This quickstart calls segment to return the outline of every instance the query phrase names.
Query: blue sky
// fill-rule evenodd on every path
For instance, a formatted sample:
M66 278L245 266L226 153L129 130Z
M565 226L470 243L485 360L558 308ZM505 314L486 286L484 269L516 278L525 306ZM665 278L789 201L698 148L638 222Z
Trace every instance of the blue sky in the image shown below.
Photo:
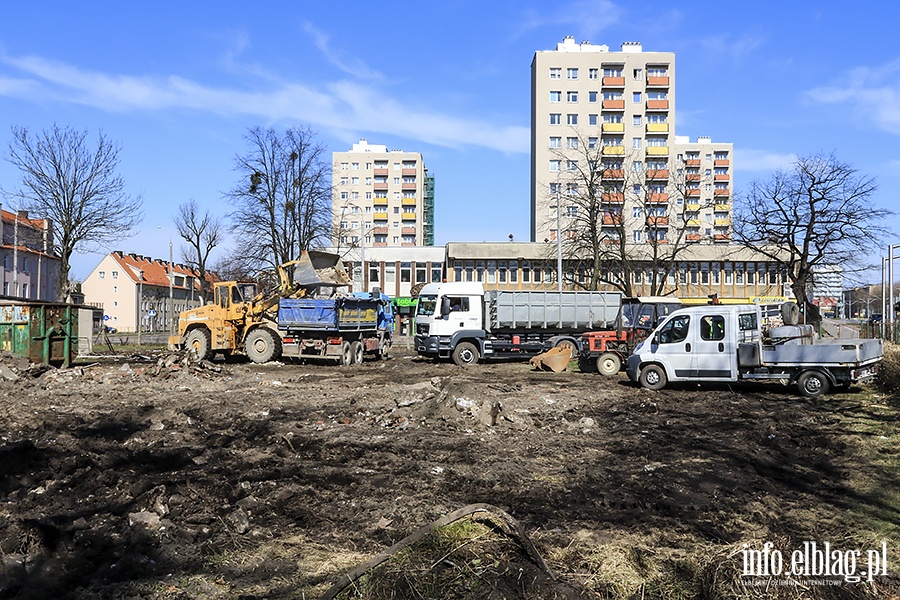
M623 41L640 41L646 51L675 51L678 87L676 134L734 143L736 192L804 153L831 152L878 180L877 206L900 211L900 52L895 31L900 5L890 2L691 2L674 5L603 0L478 2L450 0L418 3L205 2L6 2L0 25L0 151L5 154L13 125L39 130L58 124L105 135L121 145L121 170L129 193L143 195L146 216L132 239L73 258L74 278L85 278L106 251L118 249L167 259L170 235L174 235L176 258L180 244L171 221L178 205L191 198L220 215L230 211L221 194L235 184L234 156L247 150L243 137L249 127L312 126L329 151L344 151L360 139L422 154L436 181L436 242L528 240L530 65L535 51L554 49L566 34L617 50ZM0 188L15 187L19 172L0 160ZM900 217L887 223L900 235Z

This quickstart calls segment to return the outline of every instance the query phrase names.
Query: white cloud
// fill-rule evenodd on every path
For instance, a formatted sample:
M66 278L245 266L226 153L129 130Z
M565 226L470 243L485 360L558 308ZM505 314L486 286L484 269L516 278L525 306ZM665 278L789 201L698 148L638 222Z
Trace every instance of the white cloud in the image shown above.
M519 25L519 31L522 32L549 26L567 26L580 35L588 37L596 35L619 23L623 11L616 3L610 0L575 0L568 3L556 5L554 9L547 9L543 7L540 11L529 9Z
M384 78L380 72L371 69L360 60L352 59L342 59L338 54L338 52L329 46L329 36L316 28L310 22L304 22L303 29L311 38L314 44L325 56L328 61L334 66L343 72L358 78L375 80Z
M728 36L722 35L702 38L698 40L699 47L702 47L708 56L717 57L727 57L733 60L739 60L750 54L765 44L766 39L764 36L749 34L745 34L740 36Z
M209 86L178 76L161 77L117 75L88 71L66 64L35 57L0 56L0 63L26 74L27 78L0 78L0 94L34 100L74 103L117 112L183 109L209 112L226 116L249 115L263 118L271 122L303 122L323 128L342 131L350 130L401 135L410 139L451 147L477 146L509 153L527 153L530 148L529 128L521 126L506 126L440 113L425 107L409 105L390 97L377 84L340 81L317 86L279 80L273 77L257 74L267 88L259 92L259 84L253 91Z
M738 170L743 171L760 171L771 172L780 169L787 169L797 160L797 156L793 154L782 154L761 150L742 148L744 149L735 149L735 165Z
M882 66L873 68L863 67L852 70L842 77L840 84L810 89L805 95L814 102L822 104L845 105L851 108L850 115L858 122L870 122L876 127L892 134L900 134L900 83L897 82L900 75L900 60L896 60Z

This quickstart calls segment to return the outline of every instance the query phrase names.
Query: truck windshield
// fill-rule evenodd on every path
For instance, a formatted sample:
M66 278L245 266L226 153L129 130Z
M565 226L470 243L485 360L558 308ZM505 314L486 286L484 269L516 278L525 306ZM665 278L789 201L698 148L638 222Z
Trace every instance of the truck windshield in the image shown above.
M420 295L418 299L417 310L417 316L432 316L435 312L437 305L437 295Z

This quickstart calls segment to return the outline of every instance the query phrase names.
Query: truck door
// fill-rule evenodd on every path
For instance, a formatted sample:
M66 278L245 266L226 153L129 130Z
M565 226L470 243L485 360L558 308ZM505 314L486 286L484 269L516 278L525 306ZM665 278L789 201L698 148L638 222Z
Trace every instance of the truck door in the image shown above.
M442 298L442 309L441 307L442 318L447 321L452 331L456 331L470 329L481 329L480 303L476 300L468 296L447 295Z
M687 380L691 378L692 345L691 341L692 319L690 314L675 315L660 328L658 332L652 339L652 349L653 358L661 363L666 367L667 375L670 381Z
M733 325L727 318L731 315L711 312L702 316L697 321L693 337L693 345L691 351L691 376L700 380L734 380L736 376L735 331L728 331Z

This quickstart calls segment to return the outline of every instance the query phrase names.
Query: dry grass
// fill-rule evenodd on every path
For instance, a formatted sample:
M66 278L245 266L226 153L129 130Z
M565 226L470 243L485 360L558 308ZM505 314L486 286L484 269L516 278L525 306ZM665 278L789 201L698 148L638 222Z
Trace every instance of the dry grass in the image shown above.
M879 368L879 372L877 380L878 386L884 391L890 393L895 393L900 392L900 345L889 342L884 342L884 358Z

